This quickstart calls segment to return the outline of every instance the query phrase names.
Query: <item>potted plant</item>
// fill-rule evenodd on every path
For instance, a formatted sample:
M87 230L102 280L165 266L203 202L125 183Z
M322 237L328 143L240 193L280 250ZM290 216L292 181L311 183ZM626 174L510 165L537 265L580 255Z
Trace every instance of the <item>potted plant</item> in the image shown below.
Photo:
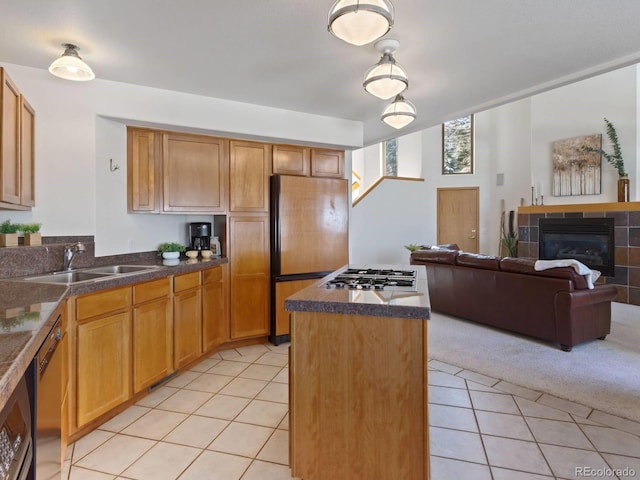
M24 245L34 246L35 245L41 245L41 235L40 231L41 225L40 223L32 223L28 224L23 224L19 226L19 231L23 232L24 238Z
M0 246L7 247L18 246L18 236L19 224L13 224L10 220L6 220L0 224Z
M613 153L606 152L601 148L597 148L586 146L582 148L587 152L601 154L609 163L615 167L619 175L618 184L618 201L629 201L629 179L624 165L624 161L617 133L613 124L606 118L604 118L607 136L613 148Z
M411 252L413 252L422 248L422 246L417 244L408 244L410 245L405 245L405 248Z
M157 249L158 255L162 255L163 258L168 259L175 259L179 258L181 252L183 252L186 250L186 246L176 242L165 242L158 245Z

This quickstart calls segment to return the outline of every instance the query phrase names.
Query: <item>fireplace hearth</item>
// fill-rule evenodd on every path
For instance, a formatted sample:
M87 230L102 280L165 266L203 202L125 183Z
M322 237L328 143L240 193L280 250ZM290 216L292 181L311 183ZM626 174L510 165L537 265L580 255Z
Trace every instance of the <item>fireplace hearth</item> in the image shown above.
M614 235L615 227L613 218L540 218L539 223L539 238L538 242L539 252L538 258L544 260L567 259L575 259L592 269L600 271L604 276L614 277L615 273L615 240Z

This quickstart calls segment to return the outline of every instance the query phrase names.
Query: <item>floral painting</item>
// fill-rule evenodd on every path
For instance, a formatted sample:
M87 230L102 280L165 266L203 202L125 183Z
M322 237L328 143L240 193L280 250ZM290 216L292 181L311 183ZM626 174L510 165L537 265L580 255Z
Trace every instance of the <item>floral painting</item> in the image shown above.
M553 161L553 177L552 196L583 195L601 194L601 154L587 152L584 147L591 147L599 152L602 142L602 134L596 134L587 136L578 137L556 141L552 143Z

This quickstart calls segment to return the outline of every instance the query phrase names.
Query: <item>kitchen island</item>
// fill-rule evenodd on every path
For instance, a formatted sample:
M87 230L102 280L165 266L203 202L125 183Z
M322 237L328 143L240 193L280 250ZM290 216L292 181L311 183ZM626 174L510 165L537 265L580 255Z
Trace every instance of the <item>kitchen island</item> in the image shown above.
M328 280L345 271L346 267L288 298L284 307L291 312L290 380L290 463L292 475L308 480L330 480L338 478L380 480L405 479L426 480L429 476L427 381L427 321L430 315L430 305L424 269L418 269L415 289L346 287L327 284Z

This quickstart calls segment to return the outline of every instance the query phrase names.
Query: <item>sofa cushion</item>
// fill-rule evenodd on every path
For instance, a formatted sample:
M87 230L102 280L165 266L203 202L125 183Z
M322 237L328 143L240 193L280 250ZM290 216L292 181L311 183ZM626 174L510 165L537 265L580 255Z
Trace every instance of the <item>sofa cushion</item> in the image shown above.
M526 274L572 280L576 290L589 289L586 280L582 275L577 274L573 268L569 267L561 267L548 269L540 271L536 271L534 267L536 262L536 259L526 258L503 257L499 263L501 271L516 273Z
M411 264L435 263L456 265L456 256L460 253L456 250L440 249L426 249L424 250L417 250L411 253L410 260Z
M500 258L495 256L462 252L457 255L456 260L456 264L460 266L466 266L491 270L500 270Z

